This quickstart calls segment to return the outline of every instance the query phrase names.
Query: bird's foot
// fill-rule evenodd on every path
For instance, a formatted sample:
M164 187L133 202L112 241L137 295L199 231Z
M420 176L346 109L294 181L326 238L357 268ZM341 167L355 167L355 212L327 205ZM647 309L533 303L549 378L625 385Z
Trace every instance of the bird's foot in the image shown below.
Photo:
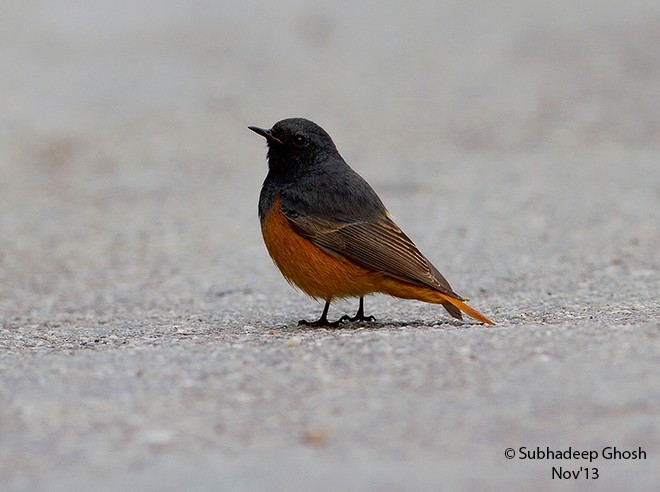
M360 297L358 310L355 316L351 317L347 315L342 316L339 320L340 322L344 321L355 322L372 322L376 320L376 318L372 316L364 316L364 298Z
M355 316L351 317L347 315L342 316L338 321L341 322L347 321L350 322L373 322L377 319L373 316L364 316L364 314L356 314Z
M300 320L298 323L299 326L318 327L322 327L335 328L341 324L342 318L334 322L331 322L326 318L323 317L315 321Z

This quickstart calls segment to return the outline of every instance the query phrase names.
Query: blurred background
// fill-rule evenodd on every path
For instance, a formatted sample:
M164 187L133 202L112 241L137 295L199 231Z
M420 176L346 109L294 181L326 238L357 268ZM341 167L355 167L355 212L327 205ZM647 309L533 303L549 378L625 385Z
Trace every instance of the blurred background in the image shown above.
M429 490L429 484L447 483L450 489L489 488L502 473L504 445L646 446L651 458L657 447L657 387L652 366L660 284L660 2L586 0L282 1L2 0L0 18L0 477L21 490L75 490L119 490L132 487L137 473L153 481L153 490L181 490L197 478L211 490L220 475L236 484L287 485L291 468L319 473L337 491L350 480L336 470L350 469L368 490ZM265 142L247 129L295 116L310 118L326 128L349 163L373 185L399 223L460 293L499 325L493 330L459 328L432 306L380 297L367 300L367 313L394 324L337 332L297 330L296 320L318 316L321 307L287 286L269 259L261 240L256 208L260 186L266 174ZM601 475L614 490L629 489L630 476L658 483L649 463L611 465ZM549 468L508 466L508 483L538 483L532 489L548 489ZM355 302L334 305L331 318L355 311Z
M384 2L234 1L8 1L3 2L0 35L0 301L2 317L67 311L132 309L136 304L191 302L209 292L254 288L257 282L279 281L261 246L255 209L259 188L266 171L264 143L245 129L247 125L269 126L284 117L305 116L329 130L345 158L372 183L407 231L451 279L481 257L474 281L488 271L485 289L530 267L542 257L573 262L576 244L591 243L594 256L609 262L630 249L639 263L654 252L657 225L641 214L639 199L657 199L660 137L660 8L656 1L498 1ZM604 220L616 221L606 232L600 232ZM523 247L519 255L507 256L513 247Z

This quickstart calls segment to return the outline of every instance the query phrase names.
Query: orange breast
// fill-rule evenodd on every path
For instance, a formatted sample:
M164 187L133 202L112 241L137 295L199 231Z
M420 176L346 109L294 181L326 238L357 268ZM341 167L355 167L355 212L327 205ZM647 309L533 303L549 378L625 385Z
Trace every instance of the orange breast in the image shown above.
M446 303L449 297L431 288L414 285L364 268L344 258L328 254L295 232L282 212L278 198L261 224L264 241L272 259L288 282L296 286L312 297L325 300L344 297L357 297L377 292L408 299L416 299L433 303Z
M281 211L279 198L261 223L264 241L271 257L287 281L314 298L326 300L337 297L356 297L365 295L379 290L377 285L381 276L340 257L336 257L325 252L295 232Z

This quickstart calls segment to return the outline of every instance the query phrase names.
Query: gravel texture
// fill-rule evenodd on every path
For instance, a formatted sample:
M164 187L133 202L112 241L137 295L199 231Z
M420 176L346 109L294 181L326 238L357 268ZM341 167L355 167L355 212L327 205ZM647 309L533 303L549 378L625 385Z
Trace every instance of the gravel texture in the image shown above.
M0 482L7 491L352 490L652 490L660 481L660 86L660 2L506 1L380 2L174 2L28 1L4 1L0 23L0 436ZM379 321L332 330L297 327L297 319L317 317L323 307L288 286L269 260L260 236L255 204L265 169L265 145L246 125L268 126L289 116L306 116L328 129L347 161L375 187L399 224L471 304L498 323L494 328L454 321L436 306L378 296L366 300L366 311ZM519 460L521 447L559 450L645 450L642 460ZM574 471L598 468L600 478L552 479L552 468ZM331 308L331 318L353 313L358 302L342 301ZM518 456L505 459L509 446Z

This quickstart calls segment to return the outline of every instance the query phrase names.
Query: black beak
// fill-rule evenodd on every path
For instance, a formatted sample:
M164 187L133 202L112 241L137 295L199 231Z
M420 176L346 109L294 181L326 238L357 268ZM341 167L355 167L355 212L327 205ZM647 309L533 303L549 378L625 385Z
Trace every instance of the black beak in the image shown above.
M267 142L270 143L275 142L278 144L282 144L282 141L272 135L272 133L270 129L264 129L259 127L253 126L249 126L248 128L258 134L266 138Z
M254 126L249 126L248 128L258 134L264 137L268 140L272 139L272 135L270 130L269 129L265 129Z

